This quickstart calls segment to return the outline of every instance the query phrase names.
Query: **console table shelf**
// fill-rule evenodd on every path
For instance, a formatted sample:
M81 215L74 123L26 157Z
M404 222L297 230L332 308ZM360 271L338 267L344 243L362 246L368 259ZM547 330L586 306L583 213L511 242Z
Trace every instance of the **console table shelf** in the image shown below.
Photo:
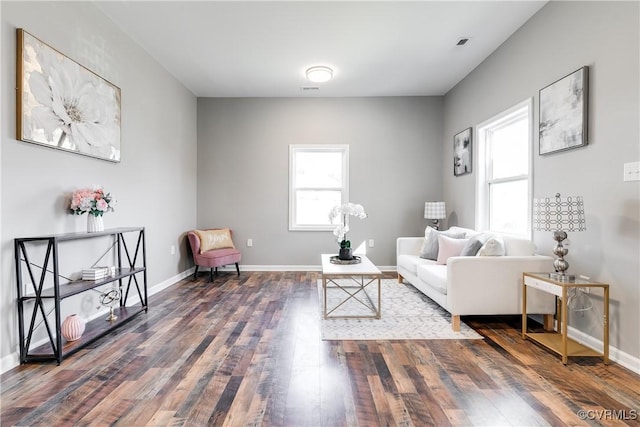
M117 317L117 321L113 322L105 321L106 315L86 323L85 331L80 339L75 341L67 342L63 339L62 354L62 359L83 348L105 335L121 326L128 321L132 319L138 314L146 310L146 307L120 307L114 309L114 313ZM52 360L52 354L55 353L50 343L48 343L30 350L26 362L43 362Z
M126 227L111 229L95 233L71 233L14 239L15 260L18 296L18 315L20 358L21 363L56 360L59 365L65 357L77 351L129 321L139 314L148 311L145 233L144 227ZM96 281L77 280L61 283L59 271L59 243L107 236L113 236L114 242L109 250L115 249L117 266L115 274ZM120 290L119 307L114 307L115 320L108 321L102 316L86 324L85 331L80 339L66 343L61 334L61 302L67 298L115 282ZM46 244L46 251L40 273L36 274L29 259L29 243ZM46 330L49 342L34 348L30 348L35 330L42 325ZM131 253L124 236L128 233L137 233L135 250ZM131 289L137 292L140 303L127 306L127 301ZM44 287L48 273L52 274L53 287ZM54 301L54 306L48 314L44 305L44 301ZM30 292L24 292L25 283L32 286ZM53 320L48 319L49 313L53 313ZM142 275L142 284L138 280L138 275ZM29 314L25 312L29 307L33 308ZM22 269L26 269L26 281Z

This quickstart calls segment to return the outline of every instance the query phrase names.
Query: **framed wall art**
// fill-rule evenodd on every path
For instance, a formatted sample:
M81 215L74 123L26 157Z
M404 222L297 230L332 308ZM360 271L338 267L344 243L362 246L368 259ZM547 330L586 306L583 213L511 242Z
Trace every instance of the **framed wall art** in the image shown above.
M17 29L17 36L17 139L24 141L114 162L120 162L121 92L119 88L46 44L22 29Z
M472 128L467 128L454 136L453 149L453 156L454 176L458 176L471 173L472 169Z
M570 149L587 145L588 78L588 67L585 66L540 90L539 99L539 153L542 155Z

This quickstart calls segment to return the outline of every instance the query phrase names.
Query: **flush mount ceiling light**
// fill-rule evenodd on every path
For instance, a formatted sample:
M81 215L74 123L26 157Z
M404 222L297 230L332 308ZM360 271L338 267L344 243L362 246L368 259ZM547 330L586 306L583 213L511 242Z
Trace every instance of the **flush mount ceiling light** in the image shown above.
M324 66L315 66L307 69L306 74L307 79L313 82L317 83L321 83L329 81L333 76L333 71L331 68Z

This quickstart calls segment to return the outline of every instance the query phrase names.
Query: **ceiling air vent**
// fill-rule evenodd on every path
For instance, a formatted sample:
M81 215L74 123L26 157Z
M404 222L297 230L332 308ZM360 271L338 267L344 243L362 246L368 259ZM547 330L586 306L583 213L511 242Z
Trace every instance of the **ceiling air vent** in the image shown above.
M458 46L462 46L466 44L469 40L469 38L460 38L456 44Z
M301 91L308 92L318 91L321 88L314 86L308 86L306 87L300 87Z

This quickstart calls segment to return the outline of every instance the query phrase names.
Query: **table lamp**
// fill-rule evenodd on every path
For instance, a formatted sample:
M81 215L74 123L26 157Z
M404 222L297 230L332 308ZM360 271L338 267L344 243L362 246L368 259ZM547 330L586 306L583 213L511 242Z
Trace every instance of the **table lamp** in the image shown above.
M539 231L553 231L553 238L557 243L552 252L557 256L553 264L556 272L550 274L550 278L558 281L569 282L575 281L575 275L566 273L570 264L563 258L568 254L568 249L564 247L562 242L568 237L566 231L586 231L586 226L584 214L583 199L581 196L569 196L564 198L558 193L553 197L547 197L538 199L534 199L534 211L533 216L534 230Z
M431 219L433 224L433 228L437 230L439 229L439 220L446 218L445 202L425 202L424 217L426 219Z

